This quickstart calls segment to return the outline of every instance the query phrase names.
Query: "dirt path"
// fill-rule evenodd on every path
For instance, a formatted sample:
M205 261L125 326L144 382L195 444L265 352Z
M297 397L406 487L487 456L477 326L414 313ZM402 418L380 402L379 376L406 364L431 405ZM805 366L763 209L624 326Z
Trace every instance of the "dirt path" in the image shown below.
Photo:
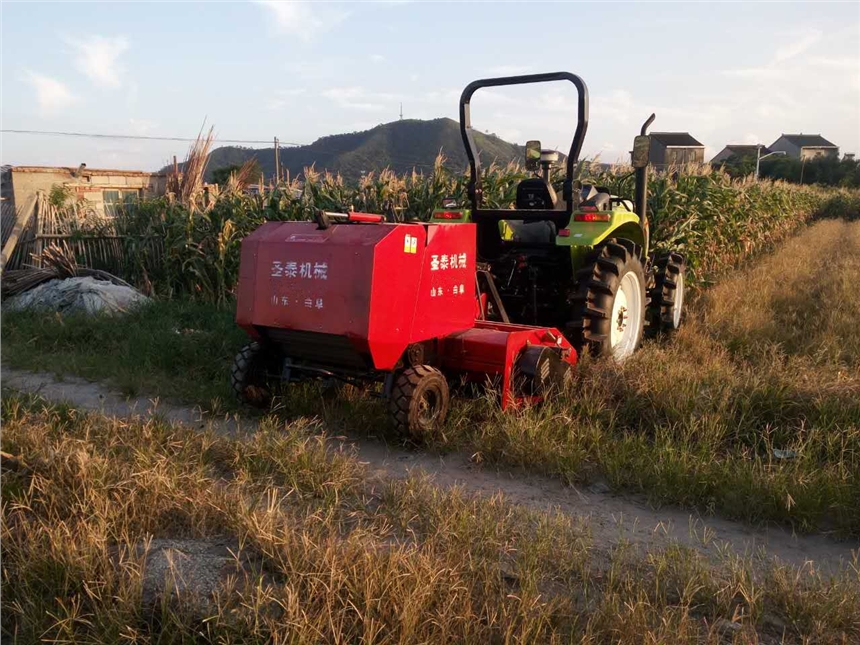
M674 541L713 555L725 544L736 554L778 559L797 566L809 561L826 573L845 567L860 547L856 541L838 542L825 535L797 536L780 527L759 529L715 517L708 517L671 507L654 509L636 497L621 497L598 490L581 490L548 478L482 468L471 463L467 454L441 456L392 448L379 442L351 440L356 455L376 477L403 477L411 473L425 472L440 487L460 486L470 493L489 496L501 493L511 502L536 510L554 510L576 518L586 518L596 545L611 544L623 539L647 546L659 547ZM126 398L103 385L74 377L59 379L49 374L14 370L2 366L2 384L20 391L36 393L53 402L67 402L81 409L99 411L109 416L126 418L156 414L169 421L201 428L209 427L233 436L255 431L255 420L235 418L214 419L205 417L198 409L178 406L144 398Z

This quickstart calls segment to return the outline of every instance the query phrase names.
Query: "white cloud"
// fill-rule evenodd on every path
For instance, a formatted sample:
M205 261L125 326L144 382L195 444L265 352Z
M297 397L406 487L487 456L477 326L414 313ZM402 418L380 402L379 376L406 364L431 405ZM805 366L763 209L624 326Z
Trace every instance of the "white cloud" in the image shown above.
M821 30L812 30L797 38L792 37L791 42L777 49L774 55L773 62L777 63L791 59L805 52L821 40L823 33Z
M856 70L860 69L860 57L856 58L846 57L827 57L818 56L809 58L809 62L814 65L839 70Z
M27 71L25 79L35 90L41 116L50 116L56 114L73 105L79 100L69 89L65 84L57 80L32 71Z
M304 59L286 63L284 67L287 73L298 78L306 82L332 78L340 74L345 65L350 61L339 58L328 58L318 57L313 59Z
M386 60L384 56L379 54L372 54L370 57L371 61L376 62L376 63L383 62Z
M510 142L515 142L519 140L523 137L523 133L520 129L514 128L505 128L490 132L494 134L501 139Z
M372 111L378 111L396 107L395 103L402 100L401 96L393 94L373 92L360 87L333 87L322 92L322 96L331 99L342 108Z
M418 100L424 102L428 102L434 104L440 104L449 109L457 107L462 90L455 88L444 88L439 90L431 90L423 94Z
M800 36L796 34L788 34L783 37L788 43L776 49L773 56L768 64L754 67L725 70L720 73L725 76L758 81L785 79L796 73L796 69L788 69L782 64L806 52L821 40L823 32L819 30L811 30ZM809 62L821 66L842 69L848 69L849 59L814 57L802 62Z
M128 40L122 36L109 37L93 36L85 40L67 38L67 42L75 49L75 67L98 85L108 87L121 87L122 79L125 70L119 60L121 55L129 48Z
M526 65L500 65L491 67L487 70L490 75L495 76L506 76L521 75L529 73L533 70L532 66Z
M808 30L800 33L780 35L777 40L782 46L777 48L771 60L754 67L723 71L724 82L712 85L722 94L713 102L723 106L720 112L712 115L709 122L694 122L696 129L728 143L737 143L736 129L741 122L758 135L754 137L748 134L745 141L769 145L781 132L798 131L826 131L825 135L846 148L855 146L858 140L856 126L847 126L850 121L857 122L860 99L860 59L846 54L850 51L845 42L829 37L825 43L820 30ZM705 111L711 106L703 104Z
M616 89L611 91L608 95L599 94L595 94L590 101L589 109L594 113L600 115L601 118L607 118L612 119L623 125L629 124L632 115L636 112L636 106L630 92L623 89ZM574 114L576 107L574 100L569 98L565 103L567 110Z
M132 80L127 84L126 100L126 104L130 110L135 107L137 103L139 91L139 87L136 81Z
M764 100L763 100L756 105L755 106L754 113L763 119L770 120L782 119L790 113L783 106Z
M296 1L256 0L256 3L265 8L273 19L277 32L294 35L307 42L317 35L343 20L348 14L342 11L336 10L329 4L315 3Z
M614 160L616 162L624 162L623 156L624 152L613 142L605 141L595 152L588 156L595 161L600 161L606 163L610 163ZM565 154L568 154L568 149L559 150Z
M749 68L745 68L725 70L720 73L725 76L730 77L754 80L764 80L784 78L788 74L785 70L769 67L753 67Z
M270 99L266 105L266 109L276 111L294 103L293 99L305 93L307 89L299 87L301 88L293 88L276 90L274 98Z
M477 91L474 95L472 100L474 104L481 106L485 105L498 106L523 105L523 99L521 98L512 96L503 90L483 88Z
M155 131L159 124L154 121L143 119L130 118L129 123L130 129L133 134L142 136L146 136L151 134Z

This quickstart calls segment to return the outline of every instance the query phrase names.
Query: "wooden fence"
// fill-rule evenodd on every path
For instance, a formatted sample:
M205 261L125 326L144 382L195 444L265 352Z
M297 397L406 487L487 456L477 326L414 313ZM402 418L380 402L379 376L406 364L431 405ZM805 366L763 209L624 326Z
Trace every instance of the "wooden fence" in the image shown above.
M146 253L150 262L159 262L163 255L163 240L156 236L141 238L117 234L114 222L110 217L94 221L92 212L58 209L50 203L45 194L40 192L29 203L18 209L13 208L7 201L3 203L2 224L3 240L3 271L19 269L29 266L40 267L42 250L53 245L72 252L80 266L107 271L121 277L128 273L129 263L136 260L130 254Z

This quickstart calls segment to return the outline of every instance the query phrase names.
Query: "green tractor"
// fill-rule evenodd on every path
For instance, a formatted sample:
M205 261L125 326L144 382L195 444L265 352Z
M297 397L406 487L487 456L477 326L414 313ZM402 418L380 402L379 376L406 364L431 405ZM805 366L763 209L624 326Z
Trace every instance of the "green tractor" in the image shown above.
M470 165L468 193L471 209L444 208L433 213L431 221L470 222L477 224L477 245L480 264L479 283L484 285L487 319L557 327L580 352L612 356L621 362L635 351L645 335L653 336L677 330L683 317L685 258L674 252L656 256L649 252L649 229L647 217L648 173L650 139L645 132L656 116L652 114L635 139L632 155L635 177L635 194L632 199L612 195L608 189L579 182L573 179L588 125L588 91L582 79L567 71L479 80L467 85L460 99L460 128ZM542 149L538 140L526 144L526 168L535 174L518 184L514 209L487 209L483 205L481 164L471 128L470 100L479 88L569 80L578 91L578 119L559 195L550 181L551 169L559 163L559 153Z

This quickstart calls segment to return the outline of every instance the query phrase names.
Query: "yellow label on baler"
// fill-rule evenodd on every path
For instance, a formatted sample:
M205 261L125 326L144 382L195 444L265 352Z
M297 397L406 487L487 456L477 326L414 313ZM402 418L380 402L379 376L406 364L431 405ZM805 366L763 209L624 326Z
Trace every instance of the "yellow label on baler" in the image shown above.
M416 236L406 235L404 239L404 246L403 253L416 254L417 252L417 241L418 241Z

